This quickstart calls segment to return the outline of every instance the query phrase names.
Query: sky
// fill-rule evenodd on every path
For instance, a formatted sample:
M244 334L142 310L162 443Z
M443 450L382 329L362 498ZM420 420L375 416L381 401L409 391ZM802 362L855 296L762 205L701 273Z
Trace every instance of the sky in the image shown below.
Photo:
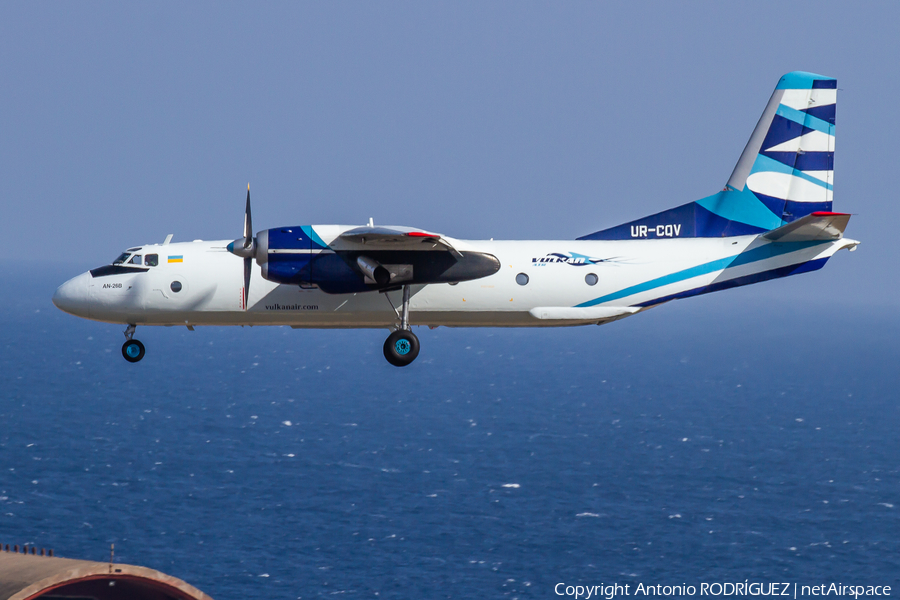
M4 185L4 251L0 266L48 262L72 264L72 275L110 261L125 247L164 240L233 239L241 235L246 185L251 185L255 229L302 224L392 224L423 228L462 239L570 239L710 195L723 187L780 76L796 69L838 78L834 210L854 213L846 234L863 242L855 254L839 253L824 270L750 295L806 298L810 301L893 305L898 292L896 226L889 218L895 197L886 184L897 170L900 121L892 116L899 85L898 3L774 2L611 3L443 2L97 3L3 2L0 8L0 173Z

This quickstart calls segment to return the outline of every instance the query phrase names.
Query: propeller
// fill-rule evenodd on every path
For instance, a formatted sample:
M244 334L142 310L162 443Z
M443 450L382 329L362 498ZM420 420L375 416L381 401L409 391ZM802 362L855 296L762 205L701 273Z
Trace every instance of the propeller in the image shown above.
M248 184L243 232L244 238L236 240L227 245L227 250L232 253L243 258L244 276L243 299L243 307L246 311L248 301L250 280L252 269L252 262L256 252L257 246L256 240L253 236L250 197L250 189Z
M248 184L245 213L243 236L244 235L243 247L246 251L254 247L255 243L253 236L251 211L250 196L250 187L248 182Z
M244 258L243 264L244 270L243 304L244 311L247 309L252 265L252 258Z

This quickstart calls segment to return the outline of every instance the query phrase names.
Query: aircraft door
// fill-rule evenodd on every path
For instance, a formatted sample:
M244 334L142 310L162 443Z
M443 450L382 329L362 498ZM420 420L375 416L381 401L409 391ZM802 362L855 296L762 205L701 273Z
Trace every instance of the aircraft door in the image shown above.
M145 266L148 270L141 283L144 310L173 311L186 310L196 308L199 302L198 293L203 294L203 286L201 281L199 288L193 290L196 277L196 266L189 268L188 263L189 258L180 251L173 250L169 252L153 253L145 256Z

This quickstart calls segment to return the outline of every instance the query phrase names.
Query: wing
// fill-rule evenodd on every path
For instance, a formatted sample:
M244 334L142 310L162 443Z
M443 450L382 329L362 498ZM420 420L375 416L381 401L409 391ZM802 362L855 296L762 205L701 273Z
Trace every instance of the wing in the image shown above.
M365 245L367 249L376 250L398 250L433 249L439 246L460 258L463 256L445 237L440 234L412 228L395 226L379 227L371 227L365 226L348 230L339 235L337 239L344 243Z
M399 289L401 285L443 283L455 283L490 276L500 269L499 260L493 255L437 233L401 226L362 226L345 230L327 244L343 265L333 265L335 275L340 281L317 277L315 282L325 293L342 293L354 291ZM319 273L325 273L328 257L319 257ZM317 273L317 266L312 266L312 272Z

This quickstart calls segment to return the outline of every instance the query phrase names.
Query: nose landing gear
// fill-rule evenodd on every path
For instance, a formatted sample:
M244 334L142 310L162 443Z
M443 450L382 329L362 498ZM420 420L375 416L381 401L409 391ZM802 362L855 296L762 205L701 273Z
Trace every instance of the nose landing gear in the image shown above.
M384 355L387 361L394 366L401 367L412 363L418 355L420 346L417 336L411 331L408 319L409 311L410 289L406 284L403 288L403 297L401 311L401 321L400 328L389 335L384 344L383 349Z
M122 347L122 353L124 358L128 361L134 363L139 361L144 357L145 351L144 345L139 340L127 340Z
M126 340L122 347L122 355L128 362L135 363L141 360L145 354L145 347L140 341L132 339L136 328L135 324L129 324L124 333Z

